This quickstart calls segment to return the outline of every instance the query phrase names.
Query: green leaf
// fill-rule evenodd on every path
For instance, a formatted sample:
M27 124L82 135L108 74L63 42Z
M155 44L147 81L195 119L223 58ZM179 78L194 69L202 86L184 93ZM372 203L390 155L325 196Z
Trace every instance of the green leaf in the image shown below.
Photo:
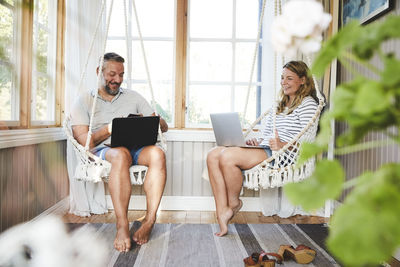
M331 112L332 112L334 117L343 117L347 115L351 109L353 105L355 100L356 94L352 88L351 84L343 84L339 86L338 86L334 94L333 99L334 104L332 109Z
M355 21L348 24L344 27L334 36L325 43L314 61L311 69L314 74L318 77L320 77L324 74L325 70L332 60L339 57L346 49L350 47L355 43L356 43L359 37L362 32L362 27Z
M297 161L297 165L298 167L305 163L308 159L321 153L322 152L327 150L332 134L331 126L332 112L327 112L322 115L319 123L320 125L320 131L316 137L315 141L312 143L308 143L306 142L301 145L300 150L299 157Z
M326 200L336 198L340 195L344 178L344 172L341 166L337 160L329 161L331 160L323 160L318 163L314 172L309 178L301 182L288 184L284 187L284 191L292 203L301 205L306 211L314 210L323 206Z
M390 99L385 93L382 85L380 82L368 80L361 84L358 92L354 102L353 111L357 114L365 116L370 116L375 113L382 111L389 108L391 104Z
M384 69L381 74L381 82L386 86L391 87L395 87L399 88L400 86L400 75L392 75L395 73L400 73L400 61L395 58L393 54L389 54L384 57Z
M319 154L320 153L326 150L327 146L321 146L316 143L303 143L300 148L300 153L297 161L297 165L298 167L305 163L308 159Z
M392 38L400 38L400 16L388 16L385 20L381 21L377 21L368 25L363 27L362 34L360 34L357 41L353 47L353 52L360 58L365 59L369 59L373 56L374 52L380 48L380 44L385 41Z
M393 254L395 250L400 244L400 229L399 225L400 219L400 176L400 164L389 164L384 166L376 172L367 172L359 177L357 185L341 207L336 210L331 222L330 234L327 243L328 247L333 254L347 266L365 266L369 264L376 265L390 258Z

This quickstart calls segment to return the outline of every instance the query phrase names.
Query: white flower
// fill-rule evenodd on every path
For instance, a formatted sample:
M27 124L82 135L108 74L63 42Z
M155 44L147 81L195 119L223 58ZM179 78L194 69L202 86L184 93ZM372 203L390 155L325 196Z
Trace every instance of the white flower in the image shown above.
M282 15L276 18L273 23L271 29L271 41L276 51L284 54L287 56L294 56L298 50L305 54L316 52L320 49L322 38L321 36L323 31L328 27L331 20L331 15L324 12L321 3L314 0L292 0L283 7Z
M68 234L61 219L53 216L46 216L44 218L12 227L0 235L0 266L9 266L50 267L59 266L57 267L104 266L107 255L107 250L104 241L95 233L86 229L78 234Z

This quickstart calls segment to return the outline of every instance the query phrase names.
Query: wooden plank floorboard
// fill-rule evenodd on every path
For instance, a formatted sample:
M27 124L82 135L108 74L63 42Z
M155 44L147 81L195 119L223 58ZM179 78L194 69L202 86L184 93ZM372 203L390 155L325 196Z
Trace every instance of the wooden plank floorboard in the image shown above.
M308 216L298 215L287 218L281 218L277 216L263 216L261 212L238 212L229 223L246 224L244 223L255 224L264 223L291 224L320 224L329 222L329 218L313 216ZM159 210L156 223L172 223L174 224L185 223L204 224L217 223L215 212L209 211L160 211ZM101 215L93 215L89 217L81 217L71 214L65 214L63 217L63 221L67 223L115 223L116 219L114 211L110 210L108 213ZM128 221L142 221L145 215L145 210L130 210L128 213Z
M207 211L205 211L200 213L200 223L203 224L213 224L217 223L216 216L215 217L215 212Z

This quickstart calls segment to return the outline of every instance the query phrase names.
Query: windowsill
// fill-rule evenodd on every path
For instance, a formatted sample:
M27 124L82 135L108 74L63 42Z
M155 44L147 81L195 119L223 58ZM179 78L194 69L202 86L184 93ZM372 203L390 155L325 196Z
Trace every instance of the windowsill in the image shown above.
M60 128L44 128L32 129L10 130L0 130L0 149L4 148L21 146L49 142L64 140L67 138L64 133L63 128L59 127Z
M215 138L214 134L212 130L182 130L172 129L165 133L164 134L164 135L167 141L198 142L215 142Z

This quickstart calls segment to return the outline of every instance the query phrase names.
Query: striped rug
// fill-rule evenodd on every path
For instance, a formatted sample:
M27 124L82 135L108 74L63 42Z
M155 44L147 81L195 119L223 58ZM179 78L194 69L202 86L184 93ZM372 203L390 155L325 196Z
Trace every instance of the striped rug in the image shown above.
M229 234L223 237L216 237L213 233L217 232L218 224L156 224L153 229L149 243L140 246L134 245L131 251L127 253L120 253L113 249L113 241L115 237L115 224L67 224L71 230L84 231L89 227L94 227L99 235L105 238L109 244L108 266L203 266L219 266L223 267L244 266L243 259L254 252L264 251L269 252L277 252L280 244L285 244L296 246L300 244L304 244L316 250L317 256L312 263L306 266L340 266L330 254L325 249L324 241L327 236L327 228L321 224L229 224ZM285 261L281 266L302 266L292 261ZM140 222L133 222L131 229L132 234L140 226Z

